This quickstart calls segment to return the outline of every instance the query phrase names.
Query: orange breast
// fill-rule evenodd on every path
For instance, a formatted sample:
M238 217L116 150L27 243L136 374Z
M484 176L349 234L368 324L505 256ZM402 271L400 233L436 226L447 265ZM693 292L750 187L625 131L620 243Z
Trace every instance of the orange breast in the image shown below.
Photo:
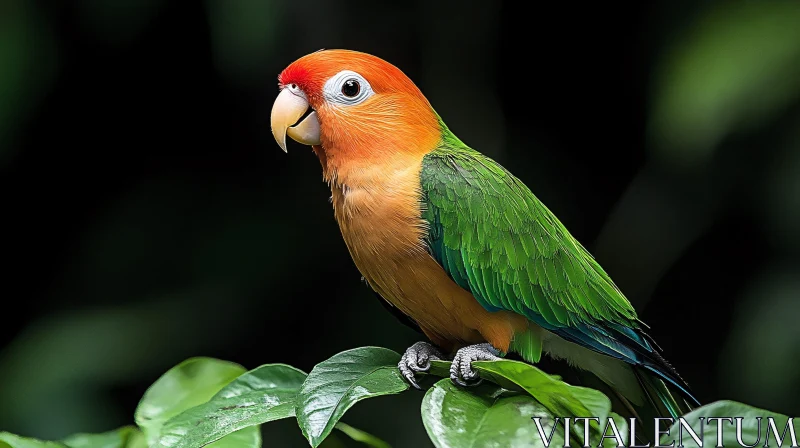
M428 228L421 217L420 186L419 175L422 160L397 160L392 166L371 167L359 170L358 181L347 184L332 182L332 198L336 217L346 244L357 267L371 287L404 313L412 317L435 343L447 348L486 341L493 343L499 349L506 351L515 332L527 328L527 322L523 317L507 312L489 313L466 291L455 284L426 250L424 238Z

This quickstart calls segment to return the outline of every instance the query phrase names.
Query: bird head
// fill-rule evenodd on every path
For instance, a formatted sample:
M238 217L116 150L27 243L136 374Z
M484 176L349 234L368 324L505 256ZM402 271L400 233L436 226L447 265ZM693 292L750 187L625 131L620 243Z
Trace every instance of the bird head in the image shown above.
M290 64L279 76L279 93L271 113L271 124L273 135L282 149L286 151L286 136L304 145L311 145L320 157L337 157L341 159L365 159L400 154L421 153L431 150L442 136L438 117L417 86L397 67L377 57L364 53L346 50L321 50L303 57Z

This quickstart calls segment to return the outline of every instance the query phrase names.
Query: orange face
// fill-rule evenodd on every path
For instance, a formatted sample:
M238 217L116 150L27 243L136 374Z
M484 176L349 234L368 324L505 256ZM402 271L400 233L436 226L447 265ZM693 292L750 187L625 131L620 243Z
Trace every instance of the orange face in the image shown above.
M281 91L273 107L271 120L274 137L285 151L285 135L301 143L311 145L327 154L348 158L371 159L388 156L392 154L426 152L433 148L441 134L438 119L428 101L412 81L398 68L379 58L363 53L345 50L323 50L305 56L292 63L279 76ZM310 109L311 114L303 118Z

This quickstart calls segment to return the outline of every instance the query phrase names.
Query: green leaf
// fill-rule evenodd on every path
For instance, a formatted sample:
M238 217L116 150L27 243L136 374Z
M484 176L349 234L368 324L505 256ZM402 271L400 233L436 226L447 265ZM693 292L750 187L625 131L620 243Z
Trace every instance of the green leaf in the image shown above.
M550 437L553 414L540 403L526 394L509 391L497 386L485 383L467 391L453 384L450 379L442 379L426 392L422 405L422 419L429 436L437 448L486 447L539 447L544 445L532 417L540 417L546 437ZM550 447L564 446L564 430L557 427L552 436Z
M134 414L135 420L146 436L148 446L152 446L157 443L162 425L171 418L190 408L206 402L223 387L242 374L247 370L237 364L211 358L199 357L189 359L172 368L158 379L145 393Z
M143 434L138 428L131 426L127 426L119 429L98 434L93 434L81 433L72 435L62 440L62 443L71 448L147 448L146 442Z
M450 370L451 362L447 361L439 360L430 360L430 369L423 374L430 375L439 377L448 378L450 374Z
M735 419L741 417L742 439L745 445L752 445L765 446L769 436L769 446L779 446L776 442L775 435L768 421L769 416L774 419L774 425L780 437L786 431L782 446L797 446L791 438L790 431L787 427L788 417L784 415L761 409L733 401L718 401L696 409L682 417L691 427L698 438L702 440L702 446L709 447L717 446L718 424L723 425L721 446L742 446L737 442L736 429L737 420L716 420L708 421L709 417L731 418ZM676 421L670 428L668 435L662 435L661 444L668 444L675 440L675 447L681 434L681 423ZM700 447L692 436L689 430L684 427L682 431L682 442L685 447ZM800 422L796 418L793 422L794 433L800 443ZM757 417L761 417L760 432ZM700 418L704 419L701 432Z
M600 422L591 421L593 441L599 437L599 433L605 426L611 407L610 400L602 393L593 389L569 385L556 376L547 374L534 366L523 362L502 359L497 361L484 361L474 362L473 366L485 380L490 381L510 391L522 391L529 394L548 409L553 415L561 417L588 417L599 418ZM432 361L429 374L448 377L451 363L446 361ZM584 432L583 421L574 423L572 430L579 440L583 439Z
M67 446L58 442L46 441L18 436L7 432L0 432L0 448L64 448Z
M98 434L81 433L72 435L59 442L36 440L38 439L20 437L9 433L0 433L0 448L121 448L147 448L143 434L136 427L130 426L119 428L119 429Z
M372 447L379 448L392 448L389 444L373 435L359 429L353 427L342 422L338 422L335 427L340 431L348 436L353 440Z
M604 425L611 408L611 402L604 394L596 390L583 387L573 386L562 381L558 378L547 374L534 366L523 362L502 359L497 361L479 361L472 364L473 368L477 370L483 378L508 389L516 387L521 388L543 405L555 416L564 417L597 417ZM583 437L583 422L573 425L573 431L578 437ZM593 421L591 425L597 429L603 429Z
M222 389L207 402L189 409L167 421L160 431L159 447L184 448L196 448L204 446L240 429L280 419L294 416L295 397L307 374L293 367L283 364L267 364L243 374Z
M298 422L304 435L313 447L319 446L345 412L357 402L363 399L402 392L409 388L396 367L401 357L395 352L384 348L374 347L363 347L342 352L316 365L303 384L297 398L296 411Z
M259 426L250 426L237 431L228 435L206 446L209 448L260 448L262 444L261 441L261 432Z

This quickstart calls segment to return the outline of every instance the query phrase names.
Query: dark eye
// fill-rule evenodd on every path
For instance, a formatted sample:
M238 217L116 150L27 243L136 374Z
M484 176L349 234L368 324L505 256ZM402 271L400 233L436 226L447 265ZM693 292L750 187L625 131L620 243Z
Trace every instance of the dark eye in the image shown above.
M342 92L345 96L350 98L354 97L358 95L361 89L360 84L357 80L353 79L348 79L350 80L345 81L342 87Z

